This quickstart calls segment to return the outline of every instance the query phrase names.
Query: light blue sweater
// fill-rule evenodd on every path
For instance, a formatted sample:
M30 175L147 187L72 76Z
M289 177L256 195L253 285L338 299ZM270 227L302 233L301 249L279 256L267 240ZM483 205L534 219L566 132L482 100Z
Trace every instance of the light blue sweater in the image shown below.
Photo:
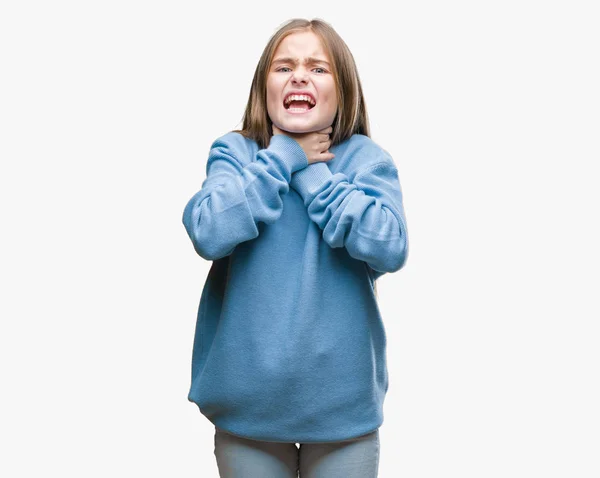
M212 264L201 295L192 354L192 380L188 398L216 426L235 435L258 440L301 443L339 441L375 431L383 422L383 401L388 388L385 331L373 287L375 279L385 273L398 271L406 262L408 247L406 223L397 169L390 155L367 136L355 134L348 140L329 149L336 157L331 161L309 164L303 149L293 138L275 134L267 148L260 150L256 142L231 131L213 142L207 162L205 182L184 208L183 223L197 253Z

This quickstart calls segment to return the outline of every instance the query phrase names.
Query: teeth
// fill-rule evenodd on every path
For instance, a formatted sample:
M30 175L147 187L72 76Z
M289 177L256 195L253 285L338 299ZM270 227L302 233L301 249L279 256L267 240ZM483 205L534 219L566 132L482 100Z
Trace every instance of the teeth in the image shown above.
M285 99L284 104L286 105L290 103L292 101L307 101L312 105L314 106L315 104L314 100L309 96L307 95L290 95Z

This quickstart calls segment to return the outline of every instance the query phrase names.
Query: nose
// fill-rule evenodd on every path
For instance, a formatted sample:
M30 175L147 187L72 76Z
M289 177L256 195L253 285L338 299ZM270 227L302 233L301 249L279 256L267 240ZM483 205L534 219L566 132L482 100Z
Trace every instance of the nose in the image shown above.
M294 72L292 76L292 82L295 83L306 83L307 81L307 73L306 69L302 68L297 68Z

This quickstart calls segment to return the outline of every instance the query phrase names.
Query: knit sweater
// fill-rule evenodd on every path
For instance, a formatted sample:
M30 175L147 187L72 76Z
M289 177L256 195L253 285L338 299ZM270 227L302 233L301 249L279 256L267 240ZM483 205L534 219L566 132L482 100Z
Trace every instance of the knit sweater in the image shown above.
M197 404L201 413L216 426L232 434L256 440L307 443L338 441L357 437L377 429L383 423L383 405L388 386L385 331L374 290L375 280L385 273L398 271L406 262L408 247L406 221L397 169L391 156L368 136L357 134L328 150L336 155L333 160L309 164L304 150L291 136L273 135L268 147L260 150L256 142L232 131L214 141L209 152L204 183L185 206L182 221L197 254L212 263L201 294L192 353L192 374L188 400Z

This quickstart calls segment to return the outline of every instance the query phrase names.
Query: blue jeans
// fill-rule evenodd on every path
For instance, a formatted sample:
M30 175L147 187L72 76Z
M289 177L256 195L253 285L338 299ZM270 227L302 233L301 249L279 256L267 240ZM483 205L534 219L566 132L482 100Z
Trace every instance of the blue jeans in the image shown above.
M339 442L321 443L300 443L298 448L296 443L286 443L258 441L235 436L215 426L214 450L220 477L227 478L307 478L376 478L378 473L380 447L378 430L359 437Z

